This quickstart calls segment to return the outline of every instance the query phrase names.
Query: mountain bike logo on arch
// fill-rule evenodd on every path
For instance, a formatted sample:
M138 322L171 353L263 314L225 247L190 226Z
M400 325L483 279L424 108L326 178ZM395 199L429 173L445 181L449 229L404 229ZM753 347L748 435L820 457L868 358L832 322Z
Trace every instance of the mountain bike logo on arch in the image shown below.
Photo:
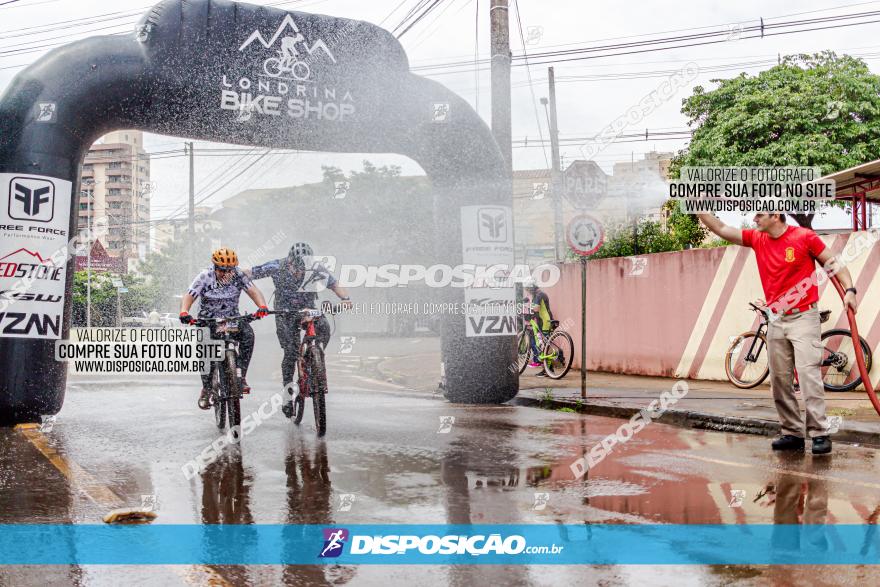
M314 56L320 51L335 64L337 59L323 40L319 38L309 45L292 15L287 14L273 35L266 41L259 29L254 31L238 49L242 52L255 41L259 41L262 46L267 49L273 48L280 38L280 47L277 57L273 56L266 59L263 64L263 69L266 75L275 78L288 74L292 79L300 81L311 78L311 69L309 64Z
M280 25L267 41L258 28L238 48L243 54L255 41L264 48L274 50L274 54L264 57L256 75L221 76L221 109L235 111L239 122L248 123L254 119L254 115L285 116L295 119L333 122L347 120L355 114L355 100L349 88L318 84L312 74L318 60L337 64L337 59L325 40L320 38L308 41L291 14L286 14ZM343 42L352 32L358 21L352 21L332 32L331 45Z

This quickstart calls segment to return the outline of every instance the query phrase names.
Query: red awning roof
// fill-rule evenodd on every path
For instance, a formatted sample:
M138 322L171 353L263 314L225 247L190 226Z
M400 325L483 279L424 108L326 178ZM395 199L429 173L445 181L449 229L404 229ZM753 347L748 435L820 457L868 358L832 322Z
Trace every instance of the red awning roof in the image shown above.
M836 197L848 199L854 195L865 193L866 200L880 202L880 158L873 161L843 170L825 176L821 179L833 179L836 184Z

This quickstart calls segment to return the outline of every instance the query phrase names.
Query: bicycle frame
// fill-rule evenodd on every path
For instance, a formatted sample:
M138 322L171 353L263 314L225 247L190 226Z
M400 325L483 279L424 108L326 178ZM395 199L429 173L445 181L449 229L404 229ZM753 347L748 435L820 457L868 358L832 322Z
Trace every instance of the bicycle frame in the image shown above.
M309 352L317 345L316 320L326 314L338 314L341 310L341 306L331 306L328 301L323 303L324 310L309 309L297 310L274 310L269 314L296 314L300 316L299 327L304 333L300 343L297 379L299 384L299 396L306 398L312 397L309 382L306 378L304 365Z
M195 324L198 326L207 326L211 324L216 324L215 332L221 337L211 340L219 340L223 342L224 346L223 358L221 360L212 362L210 373L212 380L216 370L225 368L225 361L226 355L230 350L234 353L236 364L236 370L235 377L240 380L242 375L237 365L240 354L239 347L239 342L231 337L239 331L238 321L243 320L248 322L252 320L252 316L246 315L244 316L216 319L198 319ZM241 387L239 384L237 395L226 395L228 392L222 384L219 391L218 399L223 400L235 397L242 398Z
M300 394L304 397L311 397L311 391L309 383L305 376L305 362L308 357L309 353L317 343L317 337L315 324L315 320L322 315L319 311L314 311L319 315L309 314L305 315L300 323L300 327L305 331L300 345L299 376L299 384Z
M531 318L528 324L532 331L535 337L536 345L539 350L538 360L542 361L546 359L553 359L557 356L555 352L549 354L545 354L545 348L547 345L547 337L538 326L537 321L533 318Z
M762 351L765 343L761 335L766 335L767 322L762 320L757 329L751 343L750 347L746 355L744 360L751 362L756 362L758 354L759 356ZM757 344L757 351L755 348Z

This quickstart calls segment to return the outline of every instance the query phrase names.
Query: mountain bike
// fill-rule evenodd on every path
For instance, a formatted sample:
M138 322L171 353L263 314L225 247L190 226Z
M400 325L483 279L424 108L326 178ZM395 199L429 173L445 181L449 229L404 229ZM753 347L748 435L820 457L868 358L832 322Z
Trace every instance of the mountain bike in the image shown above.
M757 330L742 333L733 340L725 355L725 371L730 382L738 388L747 389L755 387L763 382L769 374L769 361L764 349L767 343L766 334L769 323L769 310L749 302L752 310L759 314L760 320ZM851 331L847 329L832 329L822 333L820 340L823 350L821 369L824 389L831 392L853 391L862 381L856 363ZM871 350L866 341L860 337L860 342L865 358L867 371L871 370L872 360ZM819 313L821 323L827 322L832 311L824 310Z
M523 322L523 326L518 335L517 340L518 365L520 375L524 372L529 363L531 348L529 336L529 328L535 338L536 345L539 350L538 361L543 363L545 373L552 379L560 379L566 375L572 366L574 351L573 340L568 333L558 328L560 322L556 320L551 320L551 330L549 334L544 334L538 326L537 321L533 318L526 318Z
M212 339L223 341L224 351L222 360L211 362L211 385L210 404L214 407L215 422L218 428L222 430L228 425L237 439L240 433L241 415L240 401L242 396L242 377L241 370L238 366L239 342L232 337L240 331L239 323L248 323L257 319L252 314L232 317L214 319L202 318L196 319L192 325L211 328Z
M291 379L298 382L298 390L292 399L292 403L284 406L283 411L286 416L293 419L295 424L300 424L304 414L305 398L312 398L317 435L322 438L326 432L326 396L328 389L324 349L319 342L316 332L315 321L324 315L334 315L342 311L342 305L334 306L325 302L320 309L309 308L300 310L274 310L269 314L298 314L300 318L300 327L303 331L299 354L298 368L299 376Z

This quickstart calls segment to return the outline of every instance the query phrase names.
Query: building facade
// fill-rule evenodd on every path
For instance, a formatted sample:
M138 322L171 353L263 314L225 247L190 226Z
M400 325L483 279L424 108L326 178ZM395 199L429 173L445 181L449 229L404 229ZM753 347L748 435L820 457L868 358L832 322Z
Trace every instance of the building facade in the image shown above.
M99 241L110 256L122 259L122 265L128 267L144 256L149 249L150 239L150 159L143 147L143 133L139 131L123 130L109 133L91 147L83 162L81 178L81 189L78 219L81 229L89 226L100 227Z
M612 175L607 175L592 161L575 160L563 170L562 186L577 185L577 177L599 176L606 183L607 195L587 210L581 210L572 203L576 198L561 197L563 232L570 219L582 212L590 212L609 228L646 219L663 223L666 219L662 207L668 198L668 173L673 153L648 152L643 159L614 163ZM555 212L556 200L553 193L551 171L547 169L513 171L514 223L517 261L532 264L555 260Z

